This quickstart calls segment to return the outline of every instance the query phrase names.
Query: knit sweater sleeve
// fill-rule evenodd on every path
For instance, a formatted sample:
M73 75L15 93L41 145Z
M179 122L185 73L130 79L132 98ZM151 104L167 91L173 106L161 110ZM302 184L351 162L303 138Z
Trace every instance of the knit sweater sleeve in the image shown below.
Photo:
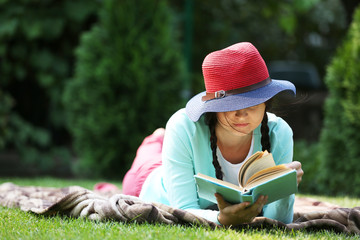
M215 177L215 170L212 164L212 158L209 140L209 129L201 119L197 122L192 122L182 109L172 116L168 122L165 135L162 152L162 157L163 165L158 169L151 173L144 184L142 192L145 200L162 202L176 208L179 208L193 213L208 220L218 223L217 219L218 211L206 210L212 203L198 197L197 190L194 178L194 174L201 173ZM269 132L272 149L272 153L277 164L287 163L292 161L293 153L292 129L282 119L270 114L269 117ZM294 195L264 206L264 216L287 223L292 222L293 211ZM259 128L255 130L255 135L254 151L261 151L260 139L261 135Z
M218 223L217 218L218 211L208 210L202 209L198 195L194 176L201 168L194 161L195 156L194 152L204 151L203 146L208 145L198 141L200 139L193 136L198 137L201 126L197 125L198 123L191 122L184 113L181 112L174 115L169 121L166 127L162 156L163 162L163 183L166 190L168 199L170 206L186 210L214 222Z
M288 124L282 119L278 117L273 114L268 114L269 120L269 131L271 146L271 151L274 157L274 159L277 165L284 164L292 162L293 158L293 134L292 130ZM264 216L273 219L286 223L292 222L293 218L293 206L295 198L294 194L264 206L263 210Z

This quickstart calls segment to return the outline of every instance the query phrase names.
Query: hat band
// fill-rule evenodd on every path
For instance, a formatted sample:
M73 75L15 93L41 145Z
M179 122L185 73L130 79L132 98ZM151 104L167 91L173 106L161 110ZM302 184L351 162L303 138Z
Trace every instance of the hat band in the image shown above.
M202 97L202 101L207 101L209 100L223 98L227 96L240 94L243 93L258 89L267 85L272 81L270 77L268 77L268 78L262 81L255 84L240 88L226 91L222 90L216 91L218 92L210 93L206 92L206 95Z

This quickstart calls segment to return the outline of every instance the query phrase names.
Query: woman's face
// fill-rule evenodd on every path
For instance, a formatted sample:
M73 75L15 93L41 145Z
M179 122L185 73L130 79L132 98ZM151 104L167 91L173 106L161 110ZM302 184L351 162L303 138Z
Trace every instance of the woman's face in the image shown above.
M265 107L266 107L265 103L261 103L261 104L251 107L235 111L225 112L218 112L217 115L218 122L218 126L227 131L233 134L240 136L246 135L252 133L252 131L258 127L262 121L265 111Z

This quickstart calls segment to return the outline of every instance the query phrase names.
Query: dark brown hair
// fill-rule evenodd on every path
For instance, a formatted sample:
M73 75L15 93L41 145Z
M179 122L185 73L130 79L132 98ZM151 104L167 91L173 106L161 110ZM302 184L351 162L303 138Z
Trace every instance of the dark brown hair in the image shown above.
M217 151L217 137L215 131L215 127L217 123L217 117L215 112L209 112L205 114L205 123L209 126L210 136L210 143L212 152L213 162L212 162L215 168L216 174L216 178L221 179L223 179L223 173L221 169L221 167L217 158L216 149ZM262 149L263 151L268 150L266 151L271 152L271 148L268 123L268 118L266 113L269 108L270 104L270 102L266 102L265 114L262 120L261 127L261 141Z

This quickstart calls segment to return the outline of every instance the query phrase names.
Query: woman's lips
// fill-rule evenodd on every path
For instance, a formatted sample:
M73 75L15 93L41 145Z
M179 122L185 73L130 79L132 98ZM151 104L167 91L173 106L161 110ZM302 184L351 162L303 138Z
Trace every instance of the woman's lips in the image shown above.
M248 123L243 123L239 124L234 124L235 127L246 127L250 124Z

